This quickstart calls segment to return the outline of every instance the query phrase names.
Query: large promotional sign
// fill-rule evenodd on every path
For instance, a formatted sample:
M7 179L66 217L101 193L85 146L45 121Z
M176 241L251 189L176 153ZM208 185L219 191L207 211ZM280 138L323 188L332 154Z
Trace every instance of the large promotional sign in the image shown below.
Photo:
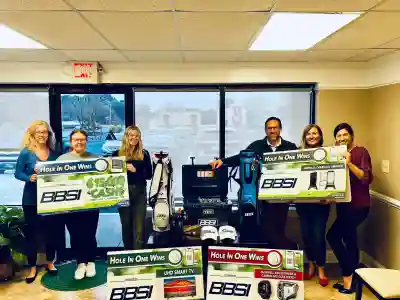
M262 173L259 184L259 192L258 199L273 202L316 202L330 199L339 202L347 202L351 201L350 186L348 170L345 155L347 151L346 146L335 146L331 147L325 147L282 152L264 153L262 164Z
M179 300L190 299L194 300L199 299L204 299L204 291L201 247L180 247L176 248L152 249L114 252L108 252L108 269L107 276L108 300L152 299L157 300L170 299Z
M125 157L113 157L111 158L100 158L77 161L62 161L44 162L37 165L38 172L37 185L37 200L38 214L48 214L61 213L105 207L109 207L117 205L128 205L128 201L129 197Z
M231 247L217 247L211 246L208 250L207 300L242 299L249 299L256 300L260 299L281 300L304 300L303 263L303 251L265 249L235 248Z

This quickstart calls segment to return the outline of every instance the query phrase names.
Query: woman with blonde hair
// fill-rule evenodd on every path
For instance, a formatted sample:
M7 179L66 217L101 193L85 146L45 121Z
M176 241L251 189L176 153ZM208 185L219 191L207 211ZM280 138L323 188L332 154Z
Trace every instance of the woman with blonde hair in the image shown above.
M324 268L326 261L326 238L325 240L326 227L330 212L330 205L326 205L329 203L324 201L320 203L296 203L296 211L299 217L302 237L305 252L309 262L308 272L306 272L304 277L307 281L317 274L319 279L319 284L324 287L328 285L329 281L325 275ZM317 148L323 146L323 133L320 127L314 123L306 126L302 134L301 149Z
M54 151L55 145L55 141L54 134L47 122L39 120L30 124L25 133L23 138L22 149L16 163L15 178L25 182L22 199L22 204L25 221L26 251L30 272L26 279L26 283L31 283L36 279L37 273L36 263L38 246L37 241L38 234L41 230L44 234L46 246L46 255L48 263L46 268L48 272L53 275L57 274L57 270L54 265L55 255L57 245L57 237L61 233L56 231L59 229L57 216L39 216L37 213L37 171L36 164L40 162L56 160L57 156Z
M122 228L122 236L125 249L141 249L143 244L143 237L147 203L146 190L147 180L151 179L152 175L152 164L149 152L143 148L140 128L136 126L129 126L125 131L120 149L114 152L112 156L125 156L127 163L127 173L129 189L129 206L119 208L119 212Z

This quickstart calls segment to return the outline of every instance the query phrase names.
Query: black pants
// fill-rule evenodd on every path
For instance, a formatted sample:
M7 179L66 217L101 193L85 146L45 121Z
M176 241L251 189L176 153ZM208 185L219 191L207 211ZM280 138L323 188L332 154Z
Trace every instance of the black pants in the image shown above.
M142 249L144 241L144 232L146 213L147 202L146 193L146 186L142 185L129 185L129 206L125 207L121 207L118 209L120 217L122 228L122 236L125 249L129 250L138 249Z
M285 233L286 227L286 223L288 214L289 204L279 203L268 203L264 201L261 206L262 214L260 222L264 225L265 239L269 244L268 247L276 249L297 249L297 244L287 238Z
M337 258L342 271L342 276L349 276L353 274L359 263L359 253L357 229L360 224L367 218L369 211L369 207L356 209L352 208L349 204L337 204L337 217L327 234L327 239L334 253Z
M296 204L296 210L300 220L301 233L304 246L304 250L307 256L308 260L314 262L317 266L322 267L326 264L326 227L330 211L330 205L315 204L309 203L311 204Z
M96 235L99 218L99 210L91 210L79 212L75 212L71 213L65 215L65 223L70 235L70 241L72 252L76 259L78 264L83 263L94 262L96 257L97 244Z
M25 223L25 228L24 232L26 241L26 250L25 250L29 266L31 267L36 266L37 258L39 237L41 237L44 242L46 254L46 259L50 262L54 261L55 259L56 250L60 249L60 242L59 237L63 232L62 223L59 215L54 215L42 216L37 214L37 205L25 205L23 208Z

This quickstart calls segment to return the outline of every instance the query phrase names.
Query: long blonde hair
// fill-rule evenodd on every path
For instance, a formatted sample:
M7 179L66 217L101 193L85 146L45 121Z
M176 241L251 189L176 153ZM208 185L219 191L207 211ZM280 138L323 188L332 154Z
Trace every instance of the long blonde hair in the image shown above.
M143 146L140 129L136 126L130 126L126 128L123 138L119 153L120 156L124 156L128 159L137 160L143 160L144 158ZM138 136L138 143L133 148L129 143L129 136L132 131L136 131L136 132Z
M34 137L38 126L43 126L47 128L48 132L48 138L46 143L47 147L51 150L54 150L56 142L55 141L54 133L51 128L49 124L45 121L41 120L36 120L31 123L26 130L22 141L22 148L26 148L31 151L35 149L37 145L36 141Z
M309 131L314 128L317 129L318 132L320 137L320 141L318 147L322 147L324 142L322 129L318 125L314 124L308 124L303 131L300 148L303 149L308 148L306 137Z

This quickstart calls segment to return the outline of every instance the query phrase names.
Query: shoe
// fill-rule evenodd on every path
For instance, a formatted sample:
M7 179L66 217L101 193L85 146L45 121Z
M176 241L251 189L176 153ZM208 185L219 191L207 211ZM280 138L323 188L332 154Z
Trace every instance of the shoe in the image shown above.
M86 277L95 277L96 275L96 266L94 262L89 262L86 267Z
M58 274L58 269L53 265L55 264L50 264L45 268L48 274L54 276Z
M85 263L81 263L77 266L74 276L75 280L80 280L84 278L85 277L86 269L86 265Z
M326 278L319 278L319 284L323 287L325 287L329 285L329 280Z
M304 275L304 279L306 280L310 280L311 279L316 275L317 270L316 267L312 273L307 273Z
M343 283L338 282L334 284L333 283L333 288L339 290L344 288Z
M25 280L27 284L33 283L35 280L37 276L37 270L36 268L35 275L32 277L26 277Z
M347 289L343 287L344 288L339 289L338 291L343 294L351 294L355 292L355 291L352 287L349 289Z

